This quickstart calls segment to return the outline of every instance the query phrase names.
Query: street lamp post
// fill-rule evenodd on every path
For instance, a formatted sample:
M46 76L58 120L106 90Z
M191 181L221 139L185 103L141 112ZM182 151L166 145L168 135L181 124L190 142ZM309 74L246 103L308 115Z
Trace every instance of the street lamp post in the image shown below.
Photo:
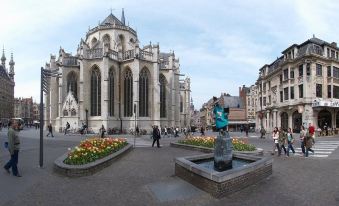
M261 121L261 130L263 127L263 119L264 115L263 110L263 95L262 80L260 83L261 100L260 103L261 103L260 107L261 105L261 115L260 113Z
M136 120L136 114L137 116L136 109L136 105L134 102L134 109L135 123L134 137L134 146L135 148L136 140L136 127L137 129Z
M44 120L43 115L44 117L43 95L44 92L47 93L49 92L49 81L51 77L57 77L61 74L58 73L58 69L54 70L48 70L41 67L41 76L40 95L40 140L39 159L39 165L41 169L43 166L43 134Z

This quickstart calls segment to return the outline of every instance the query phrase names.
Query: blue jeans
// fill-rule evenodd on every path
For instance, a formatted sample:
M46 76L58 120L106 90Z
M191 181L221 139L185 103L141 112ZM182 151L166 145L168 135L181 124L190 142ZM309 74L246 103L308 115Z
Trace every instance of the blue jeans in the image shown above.
M288 157L289 155L289 150L291 149L294 154L295 152L293 146L293 145L289 140L288 142L287 155Z
M12 168L12 172L14 176L17 176L18 174L17 163L18 165L18 156L19 150L14 150L14 154L10 156L12 157L11 158L4 167L4 168L8 170L8 169Z
M305 143L302 139L301 141L301 149L303 154L305 154Z
M310 148L306 148L305 156L308 157L308 153L310 150L313 154L314 152L315 151Z

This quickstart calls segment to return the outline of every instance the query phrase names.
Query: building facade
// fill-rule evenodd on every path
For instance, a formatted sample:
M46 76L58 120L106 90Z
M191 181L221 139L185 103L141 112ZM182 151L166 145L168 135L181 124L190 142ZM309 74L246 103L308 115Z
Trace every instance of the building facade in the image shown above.
M105 128L114 128L124 130L134 129L137 125L140 129L150 130L152 125L157 125L169 127L182 127L190 123L190 79L181 74L179 60L175 56L174 52L164 53L160 52L159 44L151 44L140 48L137 32L125 24L124 11L120 20L111 14L96 27L88 31L85 38L80 40L76 55L73 56L60 48L58 59L52 55L46 68L52 70L57 69L61 75L50 79L50 91L45 97L45 123L51 123L57 131L65 127L66 122L70 122L71 128L78 128L83 122L87 122L88 126L94 130L98 130L103 124Z
M14 101L14 117L17 118L21 118L23 119L25 124L32 124L33 122L33 101L32 97L28 98L15 98Z
M34 121L38 121L39 123L40 119L40 104L34 102L33 105L33 124L34 122Z
M14 105L14 85L15 87L14 77L15 73L14 72L14 67L15 63L13 60L13 54L11 54L11 59L9 63L9 70L6 66L6 59L4 50L3 48L2 58L1 56L0 75L0 119L3 123L7 123L8 119L12 118L14 114L13 109L14 111L13 103Z
M253 94L253 99L258 100L256 108L256 124L259 129L261 124L266 130L271 131L274 127L291 128L298 133L301 125L307 125L311 123L317 128L321 129L326 125L330 128L339 128L339 60L338 55L339 49L334 41L332 44L314 37L299 45L293 44L282 52L283 55L270 64L262 67L255 87L252 88L256 90Z
M251 85L253 86L250 86L246 94L246 101L245 99L246 105L246 112L247 120L250 125L254 127L258 127L258 125L256 125L256 112L257 98L256 100L257 94L257 90L256 85Z

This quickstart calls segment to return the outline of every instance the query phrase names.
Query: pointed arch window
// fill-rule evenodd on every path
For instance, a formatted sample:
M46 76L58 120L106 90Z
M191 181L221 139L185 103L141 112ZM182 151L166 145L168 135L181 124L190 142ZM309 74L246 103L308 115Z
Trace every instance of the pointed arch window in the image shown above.
M131 117L133 114L133 77L132 73L130 69L127 69L124 75L124 116L127 117Z
M142 117L147 117L149 113L148 110L149 103L148 105L149 99L149 82L148 73L147 69L143 68L139 75L139 116Z
M109 114L110 116L114 116L114 87L115 89L114 84L114 78L113 69L111 69L109 73Z
M100 70L96 67L92 70L91 75L91 116L101 116L101 77Z
M165 118L167 116L166 107L166 88L167 82L165 76L162 74L161 73L159 77L160 87L160 116L161 118Z
M75 99L77 100L77 77L75 73L76 72L70 72L67 77L67 93L71 92Z
M105 47L111 48L110 47L110 39L111 39L109 35L107 34L105 34L102 39Z

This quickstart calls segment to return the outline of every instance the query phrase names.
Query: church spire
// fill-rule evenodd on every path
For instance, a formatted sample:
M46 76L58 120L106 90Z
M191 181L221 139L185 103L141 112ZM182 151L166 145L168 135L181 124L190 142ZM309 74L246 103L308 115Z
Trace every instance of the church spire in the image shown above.
M121 21L123 25L125 25L125 21L124 8L122 8L122 12Z
M9 63L10 67L9 71L9 75L12 80L14 80L14 75L15 75L14 71L14 67L15 63L13 59L13 53L11 53L11 58Z
M4 68L5 68L6 60L4 48L4 45L3 47L3 51L1 59L1 63Z

